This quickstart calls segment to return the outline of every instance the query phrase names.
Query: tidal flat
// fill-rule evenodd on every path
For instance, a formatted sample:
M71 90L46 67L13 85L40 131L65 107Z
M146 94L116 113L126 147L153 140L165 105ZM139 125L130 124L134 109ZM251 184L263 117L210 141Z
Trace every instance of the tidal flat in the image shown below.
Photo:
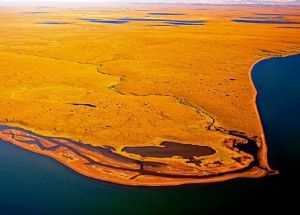
M31 151L51 157L80 174L97 180L132 186L167 186L216 182L237 178L259 178L279 173L268 163L268 147L256 103L256 91L250 75L253 65L262 59L299 53L300 33L297 28L278 28L285 23L274 23L266 27L265 23L245 23L232 21L241 17L268 16L285 13L292 14L299 9L291 6L272 7L191 5L184 6L148 5L133 5L125 10L121 7L107 6L74 10L67 8L43 8L42 14L39 8L2 8L0 14L0 23L5 31L1 33L0 56L1 73L0 98L1 107L0 111L1 139ZM300 17L287 15L278 18L292 22L294 27L298 26ZM184 149L194 147L195 154L187 150L188 156L178 153L178 146L173 144L185 145ZM172 25L172 27L152 26L157 25ZM199 153L204 148L207 153Z
M276 205L263 204L259 206L259 211L268 213L297 209L297 199L293 198L297 193L298 182L294 171L299 167L299 134L297 125L300 119L299 111L300 105L299 83L300 79L299 66L300 55L286 57L266 59L257 63L251 73L252 79L258 92L257 103L268 143L270 162L274 168L278 169L281 173L270 177L265 177L258 180L248 179L237 179L220 183L177 186L178 187L129 187L92 180L66 168L62 165L47 156L42 156L0 140L0 161L1 165L0 172L1 177L0 190L0 213L7 214L94 214L99 212L109 214L132 214L132 211L148 215L158 213L179 215L189 213L235 214L230 206L239 211L246 208L248 213L256 213L257 207L252 204L253 201L260 202L269 201ZM289 113L282 117L277 117L283 113ZM108 153L111 148L107 148ZM284 196L284 200L280 197Z

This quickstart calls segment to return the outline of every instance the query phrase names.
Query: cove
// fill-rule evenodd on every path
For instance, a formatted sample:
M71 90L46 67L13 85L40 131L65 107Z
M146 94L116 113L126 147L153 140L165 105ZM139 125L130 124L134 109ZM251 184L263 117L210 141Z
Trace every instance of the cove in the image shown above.
M291 196L296 194L298 185L297 176L300 162L299 158L300 148L299 140L300 100L300 54L282 58L272 58L260 61L252 69L252 79L258 92L257 103L265 132L269 151L270 166L279 170L280 174L259 179L239 179L213 184L189 185L173 187L148 188L144 187L128 187L92 180L77 174L50 158L24 150L6 142L0 140L0 214L133 214L238 214L260 212L277 212L282 210L289 211L297 207L296 200Z

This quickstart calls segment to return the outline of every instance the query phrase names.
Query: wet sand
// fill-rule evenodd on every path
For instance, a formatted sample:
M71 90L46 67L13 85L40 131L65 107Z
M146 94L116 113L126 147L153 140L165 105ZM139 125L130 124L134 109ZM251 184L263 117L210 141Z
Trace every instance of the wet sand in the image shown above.
M157 162L145 161L142 159L138 160L116 153L114 149L110 147L97 147L64 138L54 137L48 137L36 134L30 131L20 128L2 125L0 128L0 139L36 153L51 157L66 166L78 173L91 178L125 185L144 186L164 186L177 185L189 183L200 183L217 182L239 177L249 177L255 178L264 176L271 173L253 165L255 160L252 156L241 151L244 155L242 158L233 159L238 163L243 164L243 168L239 169L233 166L231 171L226 170L222 171L222 162L215 162L214 165L205 166L205 169L177 163ZM194 156L199 156L213 154L215 151L208 147L195 146L188 144L183 144L171 142L163 142L161 147L150 147L126 149L128 153L137 153L153 157L180 156L191 159L188 163L193 163ZM157 148L164 148L165 151L157 152Z
M297 209L297 200L292 197L298 194L296 188L298 183L295 171L299 164L299 145L300 133L296 131L300 116L298 112L299 102L294 103L295 98L299 98L298 81L300 76L298 58L292 56L287 58L271 59L256 65L252 75L256 87L259 93L257 105L260 111L267 138L271 166L280 169L280 174L270 177L265 177L258 180L248 179L243 179L228 181L224 183L186 186L164 188L132 187L122 186L89 179L73 173L60 164L47 157L43 157L35 153L25 151L21 148L0 140L0 154L2 178L0 197L0 210L7 214L42 214L50 212L57 214L96 214L100 211L106 214L132 214L132 211L137 211L141 214L200 214L204 213L217 214L232 214L232 207L226 207L234 203L235 211L243 211L246 207L248 212L255 214L258 207L249 207L249 202L263 202L267 199L278 207L271 207L267 204L263 204L259 211L268 213L282 211L291 207ZM285 195L285 201L277 197ZM277 117L286 112L285 117ZM286 107L286 111L282 111L282 106ZM274 101L268 98L277 98ZM43 204L48 201L52 204ZM198 203L201 196L201 204ZM281 91L283 85L285 90ZM59 190L60 195L56 195ZM280 65L282 60L284 64ZM279 65L275 62L279 61Z
M92 178L126 185L161 186L220 181L238 177L259 177L275 173L269 166L267 156L267 146L256 106L256 92L250 77L250 68L253 63L261 59L272 56L279 56L299 52L299 33L297 29L279 28L277 24L268 25L261 23L251 24L232 22L240 17L252 17L255 13L274 14L284 11L289 14L294 13L297 9L290 7L271 8L267 7L206 6L199 11L193 6L165 8L161 6L151 6L147 12L130 9L126 13L122 9L110 8L104 13L92 9L76 10L51 8L45 13L24 14L29 9L2 9L0 22L6 30L2 35L3 45L0 44L1 83L0 88L0 111L1 139L12 143L28 150L51 157L79 173ZM157 15L150 17L149 12L181 13L187 15L161 17ZM37 23L47 21L71 23L67 25L42 25ZM165 25L172 23L172 27L160 28L149 26L152 22ZM299 17L293 16L286 19L295 22L300 22ZM115 25L110 22L115 20L125 22ZM84 18L108 22L90 22ZM193 24L202 26L182 26L185 24ZM165 147L160 143L169 143Z

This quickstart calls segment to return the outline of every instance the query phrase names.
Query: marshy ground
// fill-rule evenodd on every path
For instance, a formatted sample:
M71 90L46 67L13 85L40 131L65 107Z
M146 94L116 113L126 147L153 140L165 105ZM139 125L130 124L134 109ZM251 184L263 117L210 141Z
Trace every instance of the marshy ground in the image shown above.
M0 8L1 35L0 50L0 125L0 138L30 150L52 157L86 176L117 183L135 185L171 185L225 180L236 177L259 177L272 173L267 161L267 149L255 103L256 92L250 78L250 72L253 64L263 58L286 55L300 52L300 25L299 8L283 6L277 7L180 5L131 5L127 7L107 6L92 8ZM240 145L254 142L257 147L256 153Z

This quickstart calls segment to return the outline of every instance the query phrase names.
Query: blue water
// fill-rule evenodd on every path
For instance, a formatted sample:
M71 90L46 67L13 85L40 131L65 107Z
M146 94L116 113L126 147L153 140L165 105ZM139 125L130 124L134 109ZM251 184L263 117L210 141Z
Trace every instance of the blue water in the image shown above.
M237 19L234 19L231 21L245 23L264 24L300 24L300 22L291 21L287 19L284 18L287 16L292 16L294 15L286 14L271 14L257 13L252 16L247 16L241 17Z
M145 188L121 186L89 179L72 171L50 158L27 151L0 140L0 214L44 214L101 214L105 215L116 214L162 214L166 215L189 214L243 214L243 209L248 213L257 212L258 206L261 213L265 212L270 213L283 211L287 214L293 209L297 209L298 205L293 195L297 194L298 184L297 171L299 171L300 146L299 142L300 136L299 128L300 114L300 55L283 58L275 58L262 61L255 65L252 74L254 82L259 92L257 101L262 118L270 152L270 162L272 166L280 170L281 174L260 179L238 179L220 183L212 184L191 185L165 188Z
M103 20L99 19L87 18L81 18L80 20L91 22L96 23L112 24L124 24L128 22L127 20Z
M299 166L300 162L300 123L300 55L291 56L282 58L274 58L265 60L255 66L253 78L255 84L258 89L259 93L257 101L263 123L267 141L269 143L270 155L270 161L273 166L281 170L283 176L289 176L290 184L294 182L295 170L300 170ZM293 184L297 187L300 185Z
M282 16L244 16L239 18L243 19L247 19L254 20L252 19L256 20L256 19L260 20L275 19L281 19L285 17Z
M169 26L173 26L178 25L176 26L193 25L204 25L205 23L205 21L201 20L177 20L154 18L136 18L124 17L126 18L122 18L111 20L106 20L91 18L80 18L80 20L97 23L114 24L124 24L130 22L150 22L159 23L160 26L165 25Z
M231 21L243 23L261 24L300 24L300 22L291 21L287 20L270 20L264 19L266 20L258 19L235 19Z

